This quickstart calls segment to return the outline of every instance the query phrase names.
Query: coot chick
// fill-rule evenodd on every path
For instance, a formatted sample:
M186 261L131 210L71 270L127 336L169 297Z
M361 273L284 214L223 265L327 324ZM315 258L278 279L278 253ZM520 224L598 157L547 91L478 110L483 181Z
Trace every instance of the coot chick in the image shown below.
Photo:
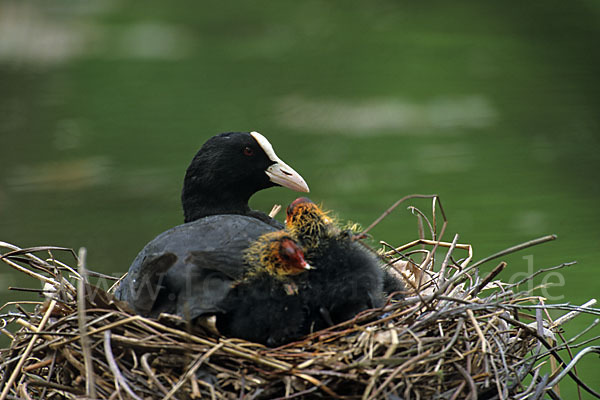
M309 190L303 178L276 155L267 139L257 132L235 132L220 134L209 139L196 154L186 172L182 194L185 223L160 234L142 249L129 268L129 272L115 293L116 297L129 303L141 315L156 317L162 312L174 313L187 318L194 318L201 314L215 310L215 305L225 297L232 281L245 273L241 252L262 234L283 227L279 222L258 211L249 209L248 201L252 194L265 188L278 185L305 192ZM198 265L186 265L185 259L190 251L205 251L228 248L230 255L220 268L206 269Z
M287 209L286 225L289 231L303 246L307 261L317 269L307 275L307 292L309 319L315 331L350 319L360 312L372 308L381 307L385 302L383 287L385 274L376 256L354 239L351 232L341 230L332 217L307 198L298 198Z
M301 247L284 230L263 234L244 251L244 262L247 268L243 276L233 284L230 293L217 306L222 310L216 314L216 326L220 333L226 336L240 338L273 347L288 343L305 334L305 312L303 296L299 292L295 276L312 268L305 260ZM192 252L188 260L193 263L205 266L213 259L217 260L228 255L219 255L220 251L212 252Z

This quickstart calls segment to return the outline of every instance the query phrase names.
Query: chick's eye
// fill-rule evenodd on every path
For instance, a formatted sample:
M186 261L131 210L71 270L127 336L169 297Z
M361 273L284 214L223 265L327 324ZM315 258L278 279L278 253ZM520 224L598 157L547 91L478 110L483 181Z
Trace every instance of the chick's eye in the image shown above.
M254 150L252 148L248 147L244 147L243 152L243 154L247 156L250 156L254 155Z

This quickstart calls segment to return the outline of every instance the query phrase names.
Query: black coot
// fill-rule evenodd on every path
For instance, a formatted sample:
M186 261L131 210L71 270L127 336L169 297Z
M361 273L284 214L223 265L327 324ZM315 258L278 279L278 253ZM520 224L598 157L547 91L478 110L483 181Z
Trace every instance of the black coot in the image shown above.
M156 316L161 312L171 312L192 319L206 312L214 311L215 305L225 297L232 281L243 274L244 270L241 253L252 242L265 232L269 232L282 227L280 223L263 213L249 209L248 200L253 194L262 189L278 185L301 191L308 192L308 187L302 177L278 157L265 137L258 133L235 132L220 134L208 140L197 153L186 172L182 196L185 224L177 226L159 235L144 247L130 266L128 275L121 283L115 294L117 298L129 302L136 312L148 316ZM230 255L220 268L205 269L200 265L189 265L184 262L190 251L208 251L227 249Z
M305 320L306 316L303 296L298 290L297 275L311 268L305 260L300 246L284 231L277 231L263 235L244 252L244 261L247 268L245 274L234 283L227 296L217 306L220 310L216 315L216 326L220 333L226 336L241 338L273 347L288 343L307 333ZM219 266L219 259L228 256L218 251L213 252L192 252L188 260L204 267L213 263Z
M381 307L385 302L384 288L385 272L376 256L353 238L350 232L341 230L330 216L307 198L298 198L287 208L286 228L303 246L307 261L316 268L306 276L309 317L315 331L350 319L360 312L370 308Z

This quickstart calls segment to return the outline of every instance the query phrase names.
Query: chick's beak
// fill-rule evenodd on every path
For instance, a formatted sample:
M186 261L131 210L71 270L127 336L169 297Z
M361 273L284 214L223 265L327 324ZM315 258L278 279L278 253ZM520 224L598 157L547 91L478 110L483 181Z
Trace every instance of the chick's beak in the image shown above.
M316 268L312 266L308 263L305 261L303 261L302 266L304 270L312 270L316 269Z
M300 274L306 271L317 269L308 263L307 263L302 256L299 256L299 259L297 263L293 266L293 270L292 274Z

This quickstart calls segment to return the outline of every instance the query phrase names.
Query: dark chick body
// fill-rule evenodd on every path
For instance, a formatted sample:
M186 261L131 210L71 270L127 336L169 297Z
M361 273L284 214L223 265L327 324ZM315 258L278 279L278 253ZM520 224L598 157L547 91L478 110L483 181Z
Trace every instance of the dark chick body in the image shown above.
M299 293L297 276L311 267L305 262L301 247L288 235L283 230L263 235L244 252L244 261L247 267L245 274L232 284L232 288L224 299L218 303L216 325L219 332L227 336L235 337L272 346L278 346L293 341L306 333L306 317L303 293ZM191 263L209 264L212 258L220 258L219 252L193 252L190 257Z
M312 329L317 330L348 320L366 309L381 307L385 302L384 281L389 285L388 289L401 290L401 284L386 278L385 273L375 255L356 240L350 232L340 230L329 216L307 198L299 198L288 207L286 223L287 227L303 246L307 261L316 268L306 275L306 295Z
M366 309L381 307L385 301L383 294L383 273L375 257L358 243L353 241L348 235L341 233L335 236L324 238L320 241L319 246L311 250L307 250L307 261L317 268L307 276L308 293L305 298L309 299L310 320L314 321L313 330L318 330L350 319Z
M245 268L242 259L242 251L264 233L281 228L282 224L263 213L249 208L248 200L257 191L278 185L301 191L309 191L301 176L276 156L269 142L259 133L234 132L217 135L208 140L196 154L186 172L182 196L185 223L163 232L144 247L131 264L128 274L115 293L116 297L129 303L137 313L147 316L156 316L162 312L175 313L189 319L214 311L217 303L227 296L232 282L244 274ZM189 264L184 261L190 251L226 250L228 254L218 265Z
M304 305L300 294L291 292L291 286L289 290L284 285L290 285L267 273L261 273L248 280L238 283L220 304L224 312L217 315L217 329L226 336L236 337L274 347L288 343L297 339L305 334L306 316Z

